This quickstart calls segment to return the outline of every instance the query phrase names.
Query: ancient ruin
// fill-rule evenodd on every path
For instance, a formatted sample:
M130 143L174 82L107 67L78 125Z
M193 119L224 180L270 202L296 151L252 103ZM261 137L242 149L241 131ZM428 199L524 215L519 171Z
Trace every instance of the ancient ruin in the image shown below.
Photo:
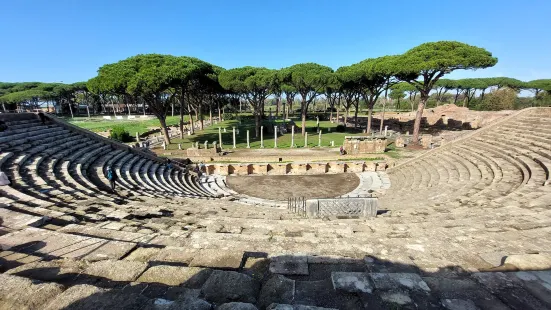
M113 141L53 118L44 125L32 113L0 114L8 129L0 132L0 170L8 176L12 186L0 186L0 308L9 309L231 309L385 309L393 305L393 309L550 309L551 229L551 108L531 108L514 112L435 148L432 137L424 137L426 150L410 159L373 161L343 161L206 163L203 167L166 162L158 156ZM328 197L289 200L285 193L299 187L291 182L262 183L264 177L303 178L306 186L316 187ZM246 178L262 192L274 191L267 199L238 192L231 178ZM347 152L364 143L375 143L375 152L385 150L388 138L345 142ZM118 176L116 193L111 191L104 172L111 166ZM334 183L322 183L318 178L343 177ZM353 185L333 192L343 180ZM215 153L212 144L197 150ZM232 148L232 143L226 140L222 148Z

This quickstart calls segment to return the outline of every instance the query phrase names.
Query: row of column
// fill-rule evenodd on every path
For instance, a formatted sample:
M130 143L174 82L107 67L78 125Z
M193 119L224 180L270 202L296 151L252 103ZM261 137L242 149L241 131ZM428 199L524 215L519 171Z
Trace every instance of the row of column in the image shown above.
M277 137L278 127L274 125L274 148L277 148ZM260 148L264 148L263 131L264 126L260 126L260 135L261 141L260 139L261 144ZM291 148L295 147L294 140L295 130L295 126L292 126L291 141ZM232 127L233 141L233 148L236 148L236 131L235 127ZM221 148L223 147L222 136L222 130L219 126L219 143ZM249 130L247 130L247 148L250 148L250 137ZM318 137L318 146L321 147L321 138L322 132L320 129ZM305 142L304 144L306 148L308 144L308 136L306 133L305 138ZM331 145L334 146L333 140Z

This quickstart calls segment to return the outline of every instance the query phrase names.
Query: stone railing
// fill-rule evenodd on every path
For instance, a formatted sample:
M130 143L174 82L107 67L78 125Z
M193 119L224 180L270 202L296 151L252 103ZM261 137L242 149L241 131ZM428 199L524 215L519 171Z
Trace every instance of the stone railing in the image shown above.
M380 161L368 162L364 161L350 162L334 162L304 162L282 163L261 163L249 164L245 163L217 164L206 164L203 172L209 175L298 175L323 174L350 173L358 173L366 171L385 171L387 164L385 161Z
M378 202L377 198L326 198L322 199L308 199L305 203L305 213L306 217L313 218L338 217L359 218L376 217L378 208Z

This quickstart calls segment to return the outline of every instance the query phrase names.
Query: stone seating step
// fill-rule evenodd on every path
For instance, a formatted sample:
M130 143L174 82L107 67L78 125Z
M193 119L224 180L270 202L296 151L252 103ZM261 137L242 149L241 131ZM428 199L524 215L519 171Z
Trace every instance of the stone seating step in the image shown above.
M85 237L37 228L31 227L0 236L0 248L3 250L15 250L22 253L30 254L44 258L77 258L91 261L109 259L118 259L122 257L132 250L136 245L135 243L119 241L112 241L104 239Z
M31 215L24 213L13 211L6 208L7 207L0 206L0 225L7 227L11 229L22 229L28 226L37 227L42 225L48 220L43 216L39 216Z

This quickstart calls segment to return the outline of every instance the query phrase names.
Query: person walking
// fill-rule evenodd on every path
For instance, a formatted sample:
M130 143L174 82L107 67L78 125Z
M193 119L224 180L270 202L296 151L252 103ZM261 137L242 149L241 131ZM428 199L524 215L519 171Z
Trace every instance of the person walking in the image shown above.
M116 173L115 172L110 165L107 169L107 171L106 176L110 183L110 184L112 191L115 191L115 185L117 177Z

